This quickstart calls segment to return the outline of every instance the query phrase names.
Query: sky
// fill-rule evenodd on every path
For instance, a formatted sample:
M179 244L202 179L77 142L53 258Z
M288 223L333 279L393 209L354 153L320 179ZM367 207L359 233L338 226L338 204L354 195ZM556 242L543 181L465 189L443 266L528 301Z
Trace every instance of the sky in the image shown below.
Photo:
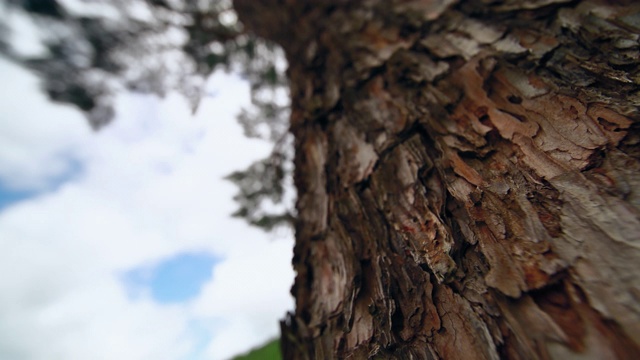
M186 100L172 93L164 99L123 93L116 100L117 117L112 124L94 133L82 115L71 107L51 104L39 90L38 78L0 58L0 221L0 359L14 360L157 359L226 359L279 335L278 320L294 307L289 291L294 275L291 265L293 239L288 229L268 234L232 217L235 186L222 178L270 152L268 143L246 139L234 118L241 106L249 104L249 86L233 74L217 73L206 86L212 96L206 97L193 117Z

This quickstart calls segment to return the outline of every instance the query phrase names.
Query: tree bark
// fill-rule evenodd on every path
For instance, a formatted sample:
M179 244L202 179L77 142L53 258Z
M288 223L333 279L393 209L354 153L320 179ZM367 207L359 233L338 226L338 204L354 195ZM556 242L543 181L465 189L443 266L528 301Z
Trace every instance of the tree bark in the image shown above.
M388 1L349 1L235 0L241 20L251 30L282 45L288 57L292 102L291 131L295 137L295 183L298 191L296 237L293 265L298 274L292 290L297 308L282 324L282 349L286 359L376 358L419 359L639 359L640 353L640 71L639 63L640 3L633 2L545 0L465 1L442 0Z

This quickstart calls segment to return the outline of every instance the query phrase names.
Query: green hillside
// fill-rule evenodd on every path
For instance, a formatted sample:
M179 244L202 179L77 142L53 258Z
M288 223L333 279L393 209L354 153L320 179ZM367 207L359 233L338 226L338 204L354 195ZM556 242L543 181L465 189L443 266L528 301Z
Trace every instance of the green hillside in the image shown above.
M282 360L279 344L279 339L275 339L258 348L256 348L243 355L236 356L232 360Z

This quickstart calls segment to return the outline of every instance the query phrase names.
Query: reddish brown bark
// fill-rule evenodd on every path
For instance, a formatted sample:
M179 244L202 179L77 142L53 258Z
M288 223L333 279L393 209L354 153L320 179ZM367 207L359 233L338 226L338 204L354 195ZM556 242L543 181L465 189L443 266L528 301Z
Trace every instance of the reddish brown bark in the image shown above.
M283 322L283 351L287 359L369 358L518 359L640 359L640 131L639 4L596 1L361 1L326 1L317 2L235 0L241 18L250 29L281 44L288 55L292 98L291 130L296 139L295 181L299 196L294 265L297 275L292 292L296 299L296 311Z

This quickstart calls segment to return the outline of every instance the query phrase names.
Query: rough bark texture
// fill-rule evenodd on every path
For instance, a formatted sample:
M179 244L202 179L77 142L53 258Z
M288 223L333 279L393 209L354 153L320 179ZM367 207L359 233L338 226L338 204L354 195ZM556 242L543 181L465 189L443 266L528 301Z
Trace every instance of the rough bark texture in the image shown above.
M296 139L295 180L299 195L294 264L297 276L292 292L296 299L296 310L282 323L282 345L286 359L375 358L424 359L639 359L640 355L640 72L639 61L640 4L597 1L461 1L340 1L236 0L242 21L252 30L283 45L289 59L292 100L291 130Z

